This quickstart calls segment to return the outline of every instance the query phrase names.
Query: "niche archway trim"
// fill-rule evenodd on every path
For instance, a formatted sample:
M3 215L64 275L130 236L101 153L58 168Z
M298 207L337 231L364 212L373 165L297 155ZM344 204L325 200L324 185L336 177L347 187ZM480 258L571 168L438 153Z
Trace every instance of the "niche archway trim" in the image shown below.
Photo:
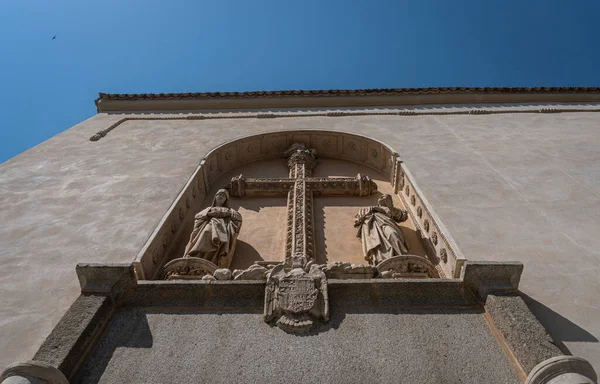
M348 161L363 165L375 170L387 178L407 208L429 255L440 276L457 278L465 259L456 244L415 183L414 179L393 148L375 139L360 135L343 132L314 130L279 131L239 138L219 145L208 152L169 208L135 259L134 264L138 279L158 279L164 265L173 258L173 253L179 244L187 240L188 231L196 213L200 210L207 193L221 175L243 165L266 159L283 158L285 150L295 143L302 143L317 150L317 156Z

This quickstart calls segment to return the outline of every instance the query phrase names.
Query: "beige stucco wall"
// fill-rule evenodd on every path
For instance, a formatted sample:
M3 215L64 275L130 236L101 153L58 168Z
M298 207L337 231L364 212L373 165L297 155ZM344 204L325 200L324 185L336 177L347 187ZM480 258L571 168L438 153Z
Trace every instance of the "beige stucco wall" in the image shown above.
M600 269L600 153L599 112L580 113L425 116L305 117L278 119L250 119L127 121L99 141L91 142L88 137L126 116L99 114L1 165L0 170L0 367L14 361L29 359L77 295L79 290L73 266L79 262L131 262L202 158L211 148L229 140L272 130L316 129L342 131L370 136L395 148L411 171L419 185L468 260L518 260L526 264L521 286L544 325L575 354L590 360L594 366L600 367L600 286L597 282Z

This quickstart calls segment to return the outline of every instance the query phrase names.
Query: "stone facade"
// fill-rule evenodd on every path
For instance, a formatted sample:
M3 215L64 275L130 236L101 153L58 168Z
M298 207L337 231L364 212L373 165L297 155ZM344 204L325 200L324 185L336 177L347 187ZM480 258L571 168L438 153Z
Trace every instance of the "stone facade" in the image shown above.
M445 242L455 242L466 259L495 261L518 260L525 265L520 288L526 303L561 348L590 361L594 367L600 366L600 334L597 274L600 267L600 249L596 234L600 228L597 212L600 199L598 105L584 98L577 106L547 100L542 104L520 104L517 96L515 104L493 105L473 104L469 105L324 108L245 110L186 110L186 104L174 100L183 110L158 114L112 113L102 112L1 165L0 217L2 221L0 256L6 265L0 272L1 366L30 359L80 292L73 266L80 262L133 262L148 254L149 263L158 263L187 229L188 212L198 209L208 192L207 181L215 180L209 171L211 155L226 164L247 155L243 152L211 151L227 142L286 131L331 132L332 139L344 134L366 136L391 148L404 163L390 172L390 177L417 230L426 233L441 260L455 257ZM262 142L243 142L245 152L261 148ZM403 179L403 164L411 177ZM447 230L454 239L439 235ZM435 208L432 213L422 199ZM96 141L88 140L103 131ZM456 277L460 268L449 272ZM203 160L208 168L198 167Z

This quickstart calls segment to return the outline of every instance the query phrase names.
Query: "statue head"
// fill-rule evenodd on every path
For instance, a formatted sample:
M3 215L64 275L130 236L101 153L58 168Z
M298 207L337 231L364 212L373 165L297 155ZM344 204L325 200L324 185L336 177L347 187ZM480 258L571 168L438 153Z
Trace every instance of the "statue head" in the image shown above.
M228 207L229 205L229 194L227 190L225 189L219 189L216 193L213 202L212 206L215 207Z
M394 207L392 197L390 194L384 194L378 198L378 205L381 206L383 206L391 209L392 208Z

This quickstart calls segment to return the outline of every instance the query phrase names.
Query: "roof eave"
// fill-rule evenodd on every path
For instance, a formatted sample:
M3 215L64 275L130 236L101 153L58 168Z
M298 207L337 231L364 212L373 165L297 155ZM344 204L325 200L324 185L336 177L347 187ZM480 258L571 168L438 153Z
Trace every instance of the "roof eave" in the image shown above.
M215 110L242 110L304 108L374 107L392 106L443 105L529 103L581 103L600 102L600 88L430 88L422 89L374 90L336 91L283 91L265 92L177 94L147 94L125 95L100 93L96 103L98 112L184 111Z

